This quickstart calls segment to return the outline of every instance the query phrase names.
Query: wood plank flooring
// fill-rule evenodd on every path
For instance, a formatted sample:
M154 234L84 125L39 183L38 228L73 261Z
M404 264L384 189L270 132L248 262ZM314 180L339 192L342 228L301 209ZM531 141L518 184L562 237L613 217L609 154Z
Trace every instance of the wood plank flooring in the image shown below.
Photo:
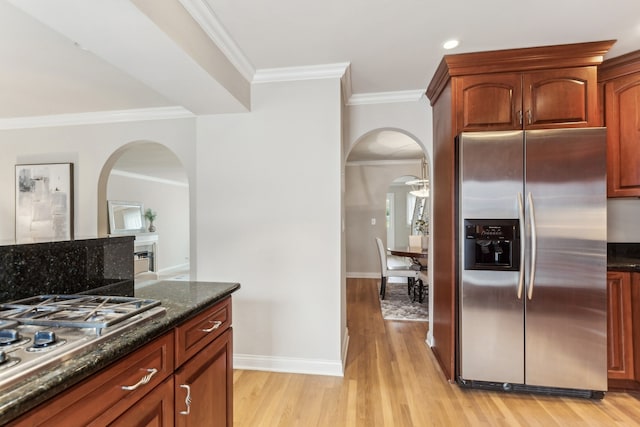
M446 381L425 341L427 324L422 322L384 321L381 317L377 292L378 280L368 279L348 279L347 284L347 313L350 342L344 378L241 370L234 371L234 427L343 426L412 426L541 426L640 426L640 393L609 392L602 401L583 399L462 389Z

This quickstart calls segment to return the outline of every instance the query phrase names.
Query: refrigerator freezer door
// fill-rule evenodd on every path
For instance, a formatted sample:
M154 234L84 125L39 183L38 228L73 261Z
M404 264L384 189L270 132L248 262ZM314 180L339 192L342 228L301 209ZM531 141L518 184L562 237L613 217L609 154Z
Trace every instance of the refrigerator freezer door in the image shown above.
M526 255L526 270L534 268L535 276L534 283L529 283L529 275L525 280L528 295L526 303L525 380L527 385L596 390L607 390L606 311L606 132L603 128L538 130L525 133L526 161L526 174L525 189L527 200L526 212L533 211L535 220L527 218L528 251L535 247L536 253ZM530 241L532 228L537 236L533 246Z
M523 299L517 299L519 271L465 270L464 244L460 244L459 283L459 377L463 379L508 383L524 383L524 322ZM518 219L518 194L523 192L523 132L503 132L462 133L458 138L459 168L459 237L464 238L464 219Z

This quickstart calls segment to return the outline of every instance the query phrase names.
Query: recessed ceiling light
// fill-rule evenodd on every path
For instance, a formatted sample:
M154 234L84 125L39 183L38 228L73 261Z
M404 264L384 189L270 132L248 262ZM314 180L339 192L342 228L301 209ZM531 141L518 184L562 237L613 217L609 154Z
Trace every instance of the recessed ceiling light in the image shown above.
M443 44L443 48L449 50L447 49L452 49L458 46L459 45L459 41L454 39L452 40L447 41Z

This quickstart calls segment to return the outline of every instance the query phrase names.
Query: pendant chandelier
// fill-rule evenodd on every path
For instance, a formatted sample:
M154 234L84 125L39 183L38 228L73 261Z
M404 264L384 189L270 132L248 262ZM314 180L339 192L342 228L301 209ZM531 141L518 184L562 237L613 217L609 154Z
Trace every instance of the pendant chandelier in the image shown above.
M429 181L426 174L426 159L427 158L423 157L421 166L422 170L422 178L414 180L408 181L405 183L412 186L411 194L417 197L424 198L429 197Z

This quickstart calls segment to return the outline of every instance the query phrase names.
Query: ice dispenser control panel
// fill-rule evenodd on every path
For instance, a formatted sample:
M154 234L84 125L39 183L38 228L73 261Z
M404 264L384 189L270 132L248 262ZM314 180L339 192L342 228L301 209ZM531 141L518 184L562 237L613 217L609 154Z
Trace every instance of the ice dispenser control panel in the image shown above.
M520 240L518 219L486 219L480 220L464 219L464 268L468 270L494 270L515 271L519 269L520 263Z

